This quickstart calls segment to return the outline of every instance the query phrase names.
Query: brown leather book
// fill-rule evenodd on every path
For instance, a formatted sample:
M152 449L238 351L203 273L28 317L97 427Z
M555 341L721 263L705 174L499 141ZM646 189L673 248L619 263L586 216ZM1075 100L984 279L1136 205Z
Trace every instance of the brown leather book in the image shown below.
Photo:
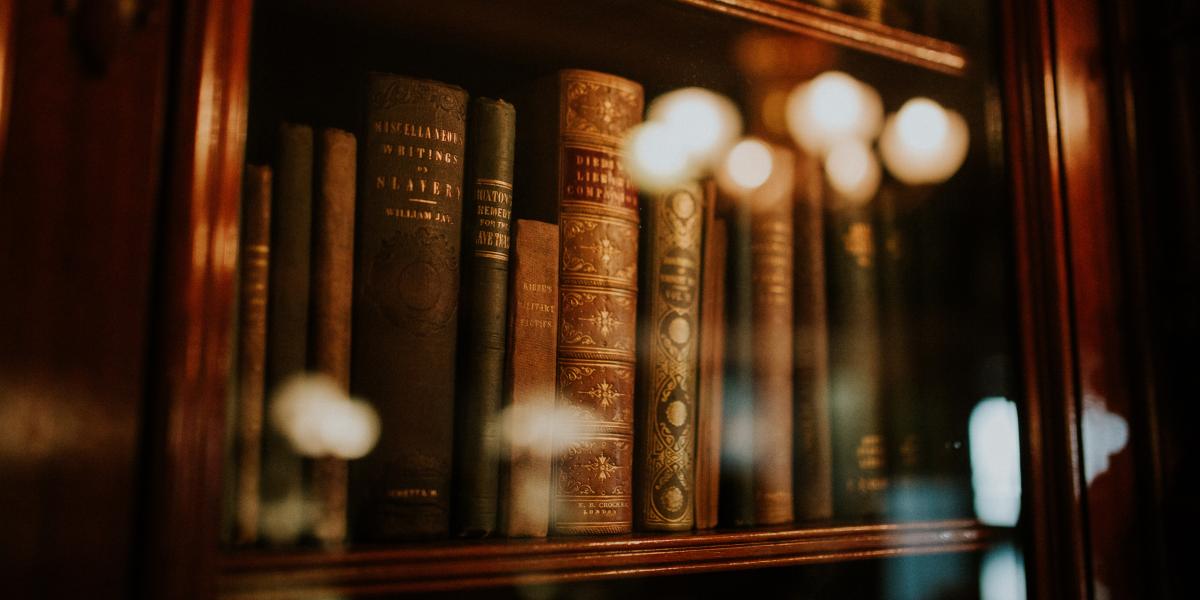
M504 457L499 497L499 529L503 534L514 537L541 537L547 534L550 514L552 438L546 424L554 412L555 396L559 232L555 224L522 219L515 222L512 254L505 392L506 404L502 453Z
M249 544L258 540L259 503L265 384L264 375L269 258L272 170L265 166L246 165L242 198L241 266L240 279L240 319L238 331L238 364L236 508L234 543Z
M752 390L754 401L754 520L759 526L793 521L792 438L793 430L793 262L794 234L792 218L793 204L793 155L777 147L774 152L775 167L769 180L751 195L750 247L753 296L751 305L752 365Z
M272 202L269 298L267 323L266 390L269 398L290 377L303 374L307 367L313 180L313 132L308 125L282 123L280 129ZM261 526L266 538L274 544L293 544L309 532L311 521L294 518L292 508L304 503L304 460L280 431L268 426L264 432Z
M559 319L557 373L557 407L572 417L559 426L555 449L551 530L559 534L622 533L632 531L633 433L637 277L638 195L621 163L619 147L626 132L642 120L643 98L641 86L627 79L590 71L564 70L539 84L528 108L517 107L532 120L545 119L518 130L518 140L529 167L516 186L529 196L530 208L560 225Z
M324 129L317 136L314 204L309 362L311 370L330 376L342 390L349 391L352 281L357 151L357 142L354 134L336 129ZM348 476L346 461L333 457L315 459L312 472L312 494L317 511L314 527L314 537L324 544L339 544L345 541Z
M650 197L643 204L642 272L639 317L641 324L638 364L635 500L635 521L641 531L680 531L693 529L694 521L698 344L700 335L701 247L704 229L706 199L701 185L687 182Z
M368 85L367 126L362 150L363 176L359 198L354 281L351 389L373 404L380 414L380 438L375 450L351 465L351 528L356 539L394 539L444 536L448 534L454 397L464 152L467 94L463 89L435 82L372 72Z
M794 348L795 354L794 405L795 449L794 455L795 516L797 520L831 519L833 513L832 486L832 451L830 434L828 337L825 282L824 225L822 201L823 173L819 160L802 154L798 159L794 216L795 241L794 282Z
M727 227L725 219L713 219L715 199L710 193L706 209L707 217L701 278L702 288L700 307L699 377L697 402L695 523L696 529L708 529L717 526L720 470L724 357L724 318L727 247Z

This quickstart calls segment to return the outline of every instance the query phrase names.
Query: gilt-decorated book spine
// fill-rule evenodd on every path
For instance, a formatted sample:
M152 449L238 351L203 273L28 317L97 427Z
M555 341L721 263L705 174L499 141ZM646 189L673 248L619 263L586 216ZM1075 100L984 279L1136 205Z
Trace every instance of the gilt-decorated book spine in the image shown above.
M367 115L358 211L354 281L351 389L377 407L381 424L379 442L371 453L351 465L352 532L355 538L377 540L438 537L449 534L449 519L459 273L467 93L463 89L436 82L373 72L369 77Z
M353 257L357 162L357 140L352 133L335 129L324 129L318 135L313 228L311 309L310 330L310 366L313 371L328 376L342 391L349 392L352 315ZM316 458L312 473L312 493L316 508L314 537L325 545L336 545L345 541L347 533L348 468L345 460L332 456Z
M467 175L470 179L464 214L467 228L462 299L461 369L455 458L458 477L455 491L457 534L465 536L484 536L496 529L500 439L497 421L502 402L510 251L516 116L514 106L502 100L475 98L471 105Z
M871 518L883 515L889 485L880 384L881 368L877 274L878 265L873 210L870 205L854 205L833 197L827 212L826 239L829 333L830 395L835 515L845 518Z
M716 527L718 520L719 484L723 403L725 282L727 253L727 227L724 219L715 218L715 187L710 181L706 191L704 244L701 270L700 331L697 399L695 525L698 530Z
M633 444L637 299L638 193L622 164L620 150L626 132L642 120L643 94L641 86L626 79L591 71L565 70L558 73L554 87L556 126L554 185L560 231L559 316L557 374L557 407L571 416L559 427L555 449L551 527L556 534L590 534L623 533L632 531Z
M547 426L555 410L555 380L557 355L559 230L556 224L520 219L515 222L512 254L508 346L508 360L505 369L506 417L504 421L502 474L500 486L500 532L512 537L543 537L547 535L550 513L551 483L552 432Z
M267 328L266 387L269 396L275 393L288 378L303 373L307 366L313 179L313 132L310 126L285 123L281 125L274 184L271 231L271 253ZM287 439L272 426L264 434L263 502L271 507L284 506L305 495L303 461ZM260 513L260 523L267 526L273 542L291 543L307 532L308 522L276 518L265 508Z
M258 539L259 504L265 385L264 372L270 245L270 227L272 170L265 166L247 165L242 196L242 224L240 288L240 316L238 346L238 381L236 513L234 541L238 544L250 544Z
M639 320L641 324L637 379L636 415L635 522L640 531L684 531L694 527L696 418L698 383L698 353L700 329L701 254L705 217L705 198L701 185L688 182L643 199L643 233Z
M809 156L802 156L797 160L796 197L794 213L795 234L794 293L795 402L794 409L795 443L794 474L796 520L815 520L832 518L833 512L832 446L830 437L828 336L825 279L824 223L822 202L823 173L818 160Z
M752 194L750 232L752 300L751 306L753 395L754 401L754 520L757 525L785 523L793 520L793 337L793 253L794 249L792 155L783 149L775 149L775 163L779 166L765 184Z

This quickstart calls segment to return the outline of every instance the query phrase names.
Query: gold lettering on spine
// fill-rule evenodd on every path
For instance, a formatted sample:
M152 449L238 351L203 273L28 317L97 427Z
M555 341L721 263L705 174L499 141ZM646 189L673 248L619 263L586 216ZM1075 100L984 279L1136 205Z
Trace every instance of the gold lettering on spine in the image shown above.
M512 184L502 181L493 179L477 178L474 185L475 217L475 224L473 240L475 256L508 262L511 244L510 232L512 213Z

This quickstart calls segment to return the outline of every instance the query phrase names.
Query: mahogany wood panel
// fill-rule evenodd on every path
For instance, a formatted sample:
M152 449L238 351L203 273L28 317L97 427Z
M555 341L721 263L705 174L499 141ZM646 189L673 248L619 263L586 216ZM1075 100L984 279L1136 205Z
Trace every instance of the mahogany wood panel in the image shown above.
M5 80L12 80L0 97L0 111L8 114L0 179L0 410L0 568L4 573L5 597L126 598L132 589L131 558L135 544L142 405L146 394L148 325L158 203L160 141L166 93L169 19L165 8L149 13L144 24L121 37L105 74L86 72L72 42L72 22L54 10L55 2L4 2L0 15L0 48Z
M1050 0L1026 0L1019 2L1001 2L1002 59L1006 146L1012 198L1020 345L1017 350L1024 400L1019 407L1025 451L1022 464L1024 499L1023 508L1031 594L1040 598L1087 598L1087 565L1077 410L1064 199L1060 163L1058 106L1055 99Z
M954 75L963 75L968 67L968 53L959 45L891 27L865 19L791 0L675 0L680 2L774 27L894 59L903 62Z
M149 436L145 448L150 479L145 515L147 535L141 560L143 596L150 598L206 598L212 595L213 559L217 550L224 425L225 389L231 364L231 329L238 244L240 192L244 149L250 0L194 0L184 5L183 26L168 163L169 168L153 345Z
M15 0L0 0L0 164L3 164L5 145L7 137L9 106L11 102L11 94L12 64L14 56L11 46L13 35L14 4Z
M739 569L929 553L970 551L986 546L993 533L969 520L918 523L695 533L665 535L639 534L617 537L412 544L388 549L361 549L340 553L313 551L284 553L250 552L225 556L220 595L227 598L302 598L458 589L539 583Z

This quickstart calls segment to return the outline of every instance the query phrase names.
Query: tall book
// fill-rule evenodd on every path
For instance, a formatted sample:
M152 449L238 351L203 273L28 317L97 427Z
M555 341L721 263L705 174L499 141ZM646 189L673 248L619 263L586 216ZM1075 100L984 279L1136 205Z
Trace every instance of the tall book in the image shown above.
M754 422L752 308L754 294L751 264L751 210L745 196L734 198L719 197L719 204L726 205L727 247L725 311L722 316L725 360L722 379L722 408L720 450L718 516L721 527L738 527L755 525L754 474Z
M638 362L637 412L635 521L641 531L688 531L694 527L694 506L696 490L695 452L698 381L698 350L700 333L701 254L705 220L705 196L699 183L685 183L644 199L641 287L639 317L641 326Z
M344 391L349 392L352 313L353 250L357 154L356 136L348 132L335 129L320 130L317 143L312 252L312 273L309 363L312 371L327 375ZM331 456L317 458L312 465L311 489L316 511L313 536L324 545L336 545L345 541L347 532L347 504L348 480L347 465L344 460Z
M703 256L701 269L700 332L697 407L696 448L695 525L697 529L708 529L717 526L723 409L724 337L724 318L727 245L727 227L724 219L715 219L715 205L714 186L709 185L707 191L706 215Z
M353 307L351 390L376 406L381 424L379 443L371 453L351 465L351 528L356 539L399 539L448 535L451 467L463 174L467 93L462 89L441 83L373 72L369 77L367 116L357 228Z
M793 154L776 147L773 158L774 168L769 180L751 195L750 237L752 301L751 306L753 423L754 449L754 522L759 525L792 522L794 513L792 469L793 425L793 260L794 234L792 218L793 206Z
M305 371L307 366L313 181L313 131L308 125L282 123L280 129L272 210L268 316L267 324L266 387L268 394L274 393L284 381ZM303 460L284 436L273 427L264 434L264 452L262 500L266 505L260 513L260 523L267 538L278 543L293 543L306 533L310 523L294 517L293 507L302 506L305 500Z
M794 455L795 515L798 520L830 519L833 514L832 448L830 435L828 330L826 306L823 205L823 173L819 161L814 157L802 155L797 159L796 196L794 215L795 243L794 278L794 348L795 356L794 403L795 450Z
M512 105L502 100L475 98L471 106L467 173L470 178L465 214L467 230L462 298L461 341L455 467L458 475L455 489L457 533L466 537L491 534L496 529L500 439L497 420L502 402L506 332L507 292L510 250L516 114Z
M545 120L521 129L521 144L529 160L522 169L529 183L517 185L529 195L533 212L560 225L557 406L572 417L560 424L555 444L551 530L559 534L624 533L632 530L633 443L637 292L638 195L621 162L620 146L627 131L642 120L643 94L640 85L626 79L592 71L564 70L541 82L530 99L530 109L522 112Z
M880 382L881 368L877 270L878 266L873 209L870 204L854 204L831 196L826 228L831 424L835 515L846 518L873 518L884 514L889 484Z
M558 269L559 231L556 224L518 219L514 228L509 306L508 359L505 369L505 391L506 405L504 425L499 527L503 534L514 537L541 537L547 535L550 514L552 435L549 425L555 410L556 336L558 324Z
M265 384L264 373L269 265L272 170L265 166L246 165L242 198L240 297L240 310L238 346L237 446L236 498L234 543L249 544L258 540L259 503Z

